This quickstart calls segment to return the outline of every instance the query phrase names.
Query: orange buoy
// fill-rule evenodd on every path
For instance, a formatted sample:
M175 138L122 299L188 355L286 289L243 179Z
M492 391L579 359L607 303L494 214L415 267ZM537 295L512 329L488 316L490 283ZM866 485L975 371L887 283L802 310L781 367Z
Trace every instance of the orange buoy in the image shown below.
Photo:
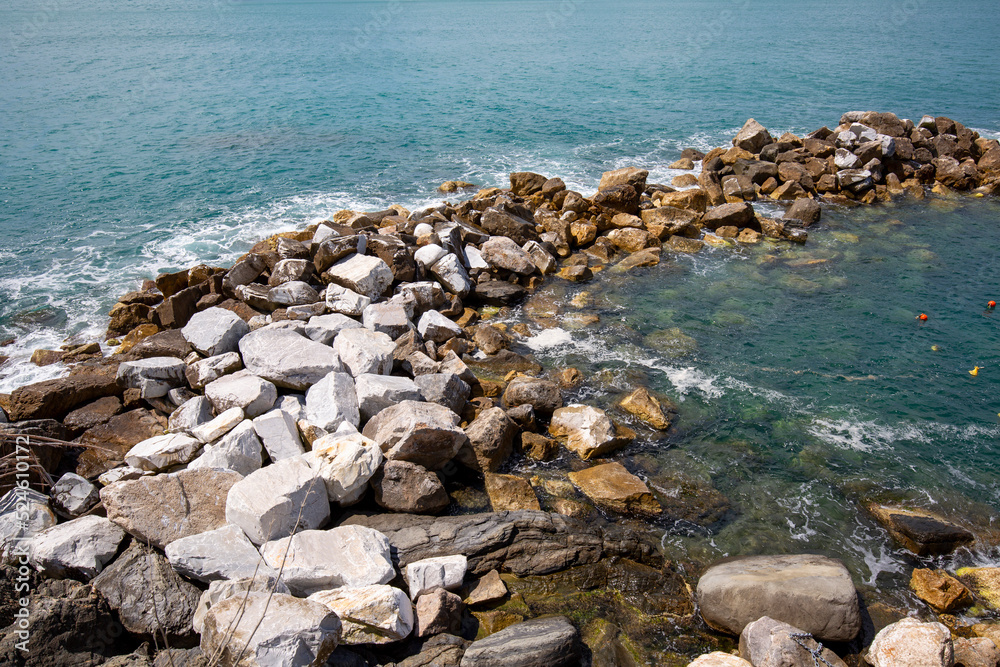
M990 300L987 304L987 308L992 309L994 309L996 306L996 302L992 300Z
M926 321L928 320L928 316L926 314L922 313L915 319L917 319L921 321Z

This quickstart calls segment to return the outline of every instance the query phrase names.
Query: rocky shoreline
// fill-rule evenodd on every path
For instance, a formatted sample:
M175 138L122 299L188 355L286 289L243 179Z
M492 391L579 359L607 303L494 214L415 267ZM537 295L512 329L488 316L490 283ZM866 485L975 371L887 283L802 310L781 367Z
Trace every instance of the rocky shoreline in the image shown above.
M528 172L510 174L510 189L482 189L468 199L411 212L399 206L376 212L341 211L327 221L260 241L230 268L200 266L159 276L122 297L109 314L107 358L98 343L35 352L34 363L68 365L68 375L0 394L0 556L6 572L0 653L5 664L224 665L814 665L999 664L1000 569L970 568L954 573L915 567L910 587L927 605L924 623L902 619L905 610L867 608L844 565L832 558L802 554L747 557L712 564L665 561L649 525L706 509L663 496L635 474L622 450L644 436L594 405L565 404L564 394L583 380L576 368L542 368L519 344L528 328L506 325L492 316L523 301L547 280L586 282L599 271L636 272L670 255L739 244L805 243L824 206L851 206L958 191L1000 194L1000 145L947 118L926 116L916 123L888 113L850 112L836 128L776 138L751 118L728 147L702 153L687 149L671 167L688 171L669 185L648 183L648 171L635 167L606 172L592 197L568 190L562 180ZM946 554L977 540L961 519L880 504L867 509L893 540L919 556ZM615 406L651 432L668 432L674 417L668 400L638 386ZM563 452L575 462L565 477L509 474L515 461L547 462ZM759 201L788 206L781 219L762 216L753 207ZM970 625L953 613L972 604L983 622ZM442 193L475 187L449 181ZM469 495L488 498L484 513Z

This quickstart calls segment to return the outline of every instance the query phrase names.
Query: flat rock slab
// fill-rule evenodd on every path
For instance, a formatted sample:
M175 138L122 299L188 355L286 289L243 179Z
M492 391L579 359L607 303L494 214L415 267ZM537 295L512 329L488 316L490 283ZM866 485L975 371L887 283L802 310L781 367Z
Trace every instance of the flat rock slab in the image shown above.
M861 619L856 591L846 568L840 561L822 556L804 554L800 555L760 556L733 559L710 567L697 583L697 598L703 618L714 629L736 635L748 624L764 616L793 624L822 641L851 641L861 629Z
M216 307L212 307L194 314L188 322L181 330L182 334L195 350L209 357L236 351L238 347L239 340L250 332L248 324L232 311Z
M111 561L125 537L125 531L104 517L89 515L53 526L34 535L28 543L28 561L45 576L51 578L81 577L88 580L99 574L107 563Z
M225 505L230 488L242 478L237 472L211 469L199 469L152 476L116 483L101 489L100 496L110 520L141 541L161 549L175 540L219 528L225 525Z
M935 515L924 511L878 505L871 505L868 509L886 529L892 537L909 550L918 555L940 555L949 553L961 546L972 544L975 539L974 534L964 528Z
M258 551L238 526L228 524L220 528L181 538L169 543L165 549L165 554L174 570L185 576L204 582L245 578L256 576L277 576L275 572L264 563Z
M647 486L642 480L628 472L620 463L612 462L569 473L569 480L596 504L605 509L624 514L635 514L650 517L656 517L662 512L661 508Z
M538 618L513 625L472 644L466 651L461 662L461 667L574 667L581 664L581 651L579 633L573 624L564 616Z
M468 571L475 575L482 575L494 569L512 572L520 576L552 573L577 565L595 563L605 557L620 556L641 562L654 559L655 546L641 536L613 527L603 529L564 515L539 511L523 510L458 516L433 517L404 514L389 514L350 517L343 525L361 525L373 528L386 535L397 551L399 567L404 568L410 563L432 557L465 554L468 560Z
M194 459L198 452L202 449L203 443L196 438L180 434L167 434L153 437L138 443L125 454L125 463L133 467L153 472L158 472L176 465L187 463Z
M239 347L246 369L255 375L268 380L280 387L297 390L303 390L314 384L328 374L342 369L338 355L330 346L319 343L288 329L262 328L240 339Z
M118 613L123 625L131 632L142 634L165 633L168 637L177 638L189 636L193 634L192 619L201 595L200 590L177 575L171 567L166 558L143 545L134 542L131 546L92 582L94 589L98 591Z

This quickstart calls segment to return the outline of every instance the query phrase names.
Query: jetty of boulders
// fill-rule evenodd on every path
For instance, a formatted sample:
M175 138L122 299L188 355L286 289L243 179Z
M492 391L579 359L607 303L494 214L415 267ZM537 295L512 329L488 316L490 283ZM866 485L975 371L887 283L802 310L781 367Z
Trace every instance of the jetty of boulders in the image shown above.
M262 240L230 267L199 266L157 276L120 298L110 312L106 341L35 352L35 363L67 365L65 377L24 386L0 397L0 550L7 602L0 610L0 661L9 664L229 665L459 665L463 667L651 664L754 665L873 664L999 664L1000 623L962 624L953 612L971 604L1000 611L999 569L914 570L911 587L926 606L928 623L884 612L872 624L846 567L835 558L803 554L746 557L702 565L666 562L649 525L671 511L620 454L641 435L598 406L564 403L565 390L581 380L573 368L544 369L517 342L530 331L491 320L489 313L521 302L547 280L590 281L599 271L628 272L655 265L667 255L740 244L806 243L825 206L874 205L890 199L963 191L992 196L1000 192L1000 145L945 117L902 120L891 113L850 112L832 129L775 137L751 118L729 146L702 153L688 148L670 168L688 171L667 184L648 183L648 170L632 167L606 172L590 197L568 189L562 180L528 172L511 173L509 189L481 189L467 199L410 212L398 205L379 212L341 211L328 220ZM920 555L944 555L978 539L960 520L901 507L868 507L894 541ZM640 386L616 405L647 429L666 433L674 417L669 402ZM558 456L576 457L564 480L537 480L509 473L512 459L548 461ZM465 512L448 491L450 476L470 478L488 497L492 512ZM788 205L781 218L767 217L753 207L761 201ZM468 190L472 184L448 181L441 192Z

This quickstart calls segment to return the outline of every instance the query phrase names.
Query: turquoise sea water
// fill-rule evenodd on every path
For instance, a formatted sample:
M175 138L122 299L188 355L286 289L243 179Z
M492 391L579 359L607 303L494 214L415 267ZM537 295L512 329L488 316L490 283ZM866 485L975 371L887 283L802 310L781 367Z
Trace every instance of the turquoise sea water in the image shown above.
M0 7L0 335L17 337L0 372L0 392L60 372L27 364L31 350L98 335L115 297L161 270L230 261L262 235L324 218L341 208L372 209L437 201L436 185L451 178L504 187L510 170L539 170L589 194L605 170L635 163L651 170L651 180L668 182L681 147L724 145L750 115L777 133L835 125L844 110L887 109L905 117L946 114L989 136L1000 136L1000 79L993 54L1000 41L1000 6L994 0L867 2L708 0L680 2L567 0L319 2L9 0ZM630 368L680 403L678 429L667 441L636 451L635 466L686 471L728 496L735 510L722 529L667 532L666 546L711 556L774 546L851 553L859 581L901 576L903 558L856 508L867 499L896 496L993 521L998 503L998 323L982 306L1000 294L995 262L1000 212L995 201L965 200L829 212L805 248L722 251L668 261L630 281L601 280L600 326L567 334L560 346L538 349L552 361L596 348L610 351L600 370ZM676 326L699 343L696 354L670 360L643 343L648 333ZM794 269L789 259L828 259ZM932 317L925 326L912 319L921 310Z

